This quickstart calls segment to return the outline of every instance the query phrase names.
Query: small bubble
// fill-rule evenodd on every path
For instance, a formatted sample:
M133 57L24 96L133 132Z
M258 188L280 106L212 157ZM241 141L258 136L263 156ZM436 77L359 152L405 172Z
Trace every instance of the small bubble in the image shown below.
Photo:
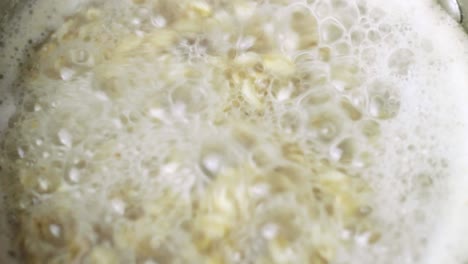
M303 122L301 122L302 120L300 113L290 112L286 112L286 113L282 115L279 121L279 125L280 125L282 130L288 134L294 134L298 133L301 129L303 127L301 127Z
M33 112L35 107L35 99L33 98L25 98L23 105L25 111L29 112Z
M58 134L59 140L62 144L68 147L71 147L72 145L72 137L70 133L66 130L65 129L61 129Z
M372 207L368 206L361 206L358 211L359 211L360 216L367 216L372 213Z
M344 98L341 102L341 106L346 115L352 120L355 121L361 119L362 115L360 110L354 105L352 103L345 99Z
M40 235L42 239L56 246L62 246L62 245L64 238L64 233L63 226L55 220L51 220L55 218L56 217L51 214L50 216L42 217L34 219L35 224L39 229Z
M348 164L352 162L355 156L356 152L356 145L353 139L349 138L342 140L338 145L331 147L330 151L330 155L333 161L339 161L343 163Z
M43 178L39 178L38 181L38 186L40 190L44 192L49 189L49 182L45 179Z
M321 29L321 34L322 40L326 43L333 43L342 38L344 34L344 30L340 24L333 20L327 20L322 24Z
M373 42L376 43L380 41L381 39L381 37L378 31L372 30L370 30L367 35L368 39Z
M162 28L166 26L167 24L167 20L162 16L155 16L151 18L151 24L154 26L158 28Z
M309 92L306 96L301 99L301 104L306 107L309 106L314 106L323 104L329 101L333 98L333 94L327 89L320 89L318 90Z
M331 7L330 7L328 2L320 1L318 1L316 5L316 12L319 17L320 18L321 18L325 17L331 13Z
M32 181L33 186L35 190L36 191L41 194L49 194L55 192L59 187L60 183L60 179L55 175L51 174L46 176L40 175L30 175L31 179L28 179Z
M297 7L293 9L295 9L291 15L291 28L300 36L298 45L297 49L309 49L315 47L317 44L319 39L318 32L318 23L317 19L314 14L307 9L302 7Z
M180 164L176 162L169 162L165 164L161 167L161 172L164 174L172 174L176 173L179 169L180 168Z
M80 170L74 167L73 169L72 167L68 173L68 177L67 178L70 183L75 184L79 183L81 179L81 174Z
M290 89L284 88L286 89L282 89L277 93L276 98L278 102L282 102L287 100L290 99L290 98L292 94L292 90Z
M324 112L311 117L309 121L308 126L309 132L313 133L316 136L320 139L325 142L329 142L336 138L340 133L341 131L340 118L332 113Z
M393 118L397 116L400 109L400 98L398 89L387 83L380 81L376 81L370 85L369 90L369 98L370 96L369 105L369 112L371 116L381 119L389 119Z
M319 59L325 62L329 62L331 58L332 50L331 48L327 47L321 47L323 48L319 48Z
M109 203L111 203L111 207L116 213L120 215L124 215L126 206L125 202L119 199L114 199Z
M237 46L239 50L247 50L254 46L256 39L255 37L251 36L247 36L243 38L241 38L238 42L238 46Z
M59 238L61 235L61 227L59 225L55 224L51 224L49 227L50 232L54 237Z
M343 154L343 151L340 149L336 147L332 147L330 150L330 158L334 161L339 161L341 158Z
M206 93L201 89L194 89L189 86L179 86L172 92L171 97L173 103L175 107L183 107L185 111L187 111L190 113L195 113L203 110L208 107L206 99Z
M331 63L331 74L330 76L332 80L333 85L337 90L341 92L353 90L361 84L362 80L360 76L361 72L358 66L358 63L354 60L349 60L336 60Z
M212 176L216 175L220 170L222 166L223 161L221 156L215 153L210 153L208 154L207 154L202 157L201 166L202 169L207 175Z
M353 233L355 233L351 230L349 229L345 229L341 231L341 238L344 240L349 240L353 237Z
M124 214L127 219L134 221L139 219L143 216L145 212L144 211L140 206L132 205L125 209L125 213Z
M34 107L34 112L37 112L42 110L42 107L40 105L36 104Z
M207 176L211 177L215 176L224 169L228 167L233 167L236 162L235 156L229 151L231 150L227 148L222 144L209 144L202 149L200 159L200 166L202 170Z
M367 246L368 244L369 236L366 234L361 234L363 235L359 235L355 236L355 241L359 246L364 247L362 246Z
M18 149L18 154L21 159L23 159L25 157L25 153L23 149L20 147Z
M70 52L70 56L71 62L72 62L78 65L85 66L92 66L94 63L93 57L92 56L87 50L83 49L72 49Z
M267 196L270 190L270 186L268 184L264 183L260 183L253 185L249 190L250 195L254 198L259 199L263 198Z
M262 235L265 239L270 240L274 239L277 236L279 229L278 225L277 225L273 223L267 223L269 224L265 224L262 229Z
M360 123L361 130L363 135L369 139L373 139L379 136L381 132L380 125L377 121L371 120L365 120Z
M359 45L364 41L365 37L365 33L360 30L356 30L352 32L351 33L351 40L354 45Z
M137 26L141 24L142 22L140 18L134 18L131 20L131 24Z
M350 54L351 50L351 46L345 41L341 41L343 42L339 42L333 45L335 54L337 56L345 56L349 54Z
M376 95L371 97L369 108L369 113L374 117L376 117L382 119L390 119L396 117L399 111L400 105L398 98L389 96L390 95Z

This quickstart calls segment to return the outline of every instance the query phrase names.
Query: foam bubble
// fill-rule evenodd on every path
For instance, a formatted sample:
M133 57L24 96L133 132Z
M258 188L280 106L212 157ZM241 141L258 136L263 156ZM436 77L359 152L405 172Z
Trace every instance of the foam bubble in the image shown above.
M20 218L19 230L25 234L23 252L38 258L50 255L51 250L69 254L61 245L74 245L91 260L138 259L160 263L189 259L194 262L215 261L222 253L249 263L262 253L258 245L269 250L264 257L266 262L293 260L372 263L379 259L402 263L455 263L463 257L463 247L456 236L457 230L466 230L455 213L465 194L447 191L461 179L458 160L466 154L460 145L465 135L468 112L464 107L467 65L460 59L468 54L466 37L427 0L416 3L376 1L272 1L259 3L236 1L223 5L214 1L115 1L111 4L97 1L68 1L44 0L35 2L32 15L27 8L0 44L1 54L12 54L0 63L0 85L15 88L2 90L0 129L4 134L0 164L14 179L1 178L15 190L8 191L12 213L28 211L32 218ZM210 252L211 243L229 235L234 245L217 244L222 250ZM97 228L103 214L115 233ZM101 242L110 236L116 248L110 249ZM443 222L432 214L441 207L444 213ZM177 254L167 249L159 256L159 247L182 249ZM294 242L304 247L284 247ZM450 251L438 245L450 245Z

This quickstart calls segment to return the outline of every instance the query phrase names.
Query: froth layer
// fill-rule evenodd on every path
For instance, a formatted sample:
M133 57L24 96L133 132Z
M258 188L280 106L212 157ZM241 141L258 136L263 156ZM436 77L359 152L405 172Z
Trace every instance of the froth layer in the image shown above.
M63 12L72 15L30 55L32 59L22 70L21 93L16 94L16 114L10 121L2 146L2 169L12 177L6 181L19 196L9 195L10 212L18 214L21 250L28 259L50 259L48 252L64 252L57 258L75 259L140 262L151 261L228 261L301 262L316 261L373 263L384 256L391 262L422 263L438 258L455 263L461 248L454 237L444 235L462 227L454 223L448 231L433 214L434 208L447 208L447 221L452 221L448 202L460 198L448 195L461 174L456 162L463 153L457 143L463 141L464 121L456 122L449 117L462 116L466 66L458 57L466 54L466 37L448 28L456 27L428 1L417 3L369 3L365 1L272 1L268 2L236 1L229 3L194 1L175 3L168 1L122 1L108 6L104 4L64 6ZM456 244L449 250L436 250L439 244ZM430 31L442 31L440 38L432 39ZM450 83L450 93L441 90ZM453 51L449 54L441 53L442 48Z

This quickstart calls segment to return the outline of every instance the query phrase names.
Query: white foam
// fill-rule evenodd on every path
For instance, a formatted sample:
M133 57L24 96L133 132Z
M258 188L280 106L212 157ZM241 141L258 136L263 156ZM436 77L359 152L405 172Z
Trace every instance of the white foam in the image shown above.
M374 214L386 232L377 247L367 247L369 233L356 237L358 246L350 253L354 263L373 263L384 258L392 263L460 263L467 260L468 225L462 220L468 218L466 169L463 161L468 157L468 108L465 103L468 98L468 39L461 29L430 1L381 1L316 1L305 9L318 17L320 48L300 55L294 52L299 45L297 34L282 25L290 16L289 10L301 9L305 5L296 1L287 9L275 10L265 4L263 12L272 15L271 23L265 25L265 32L272 32L280 49L298 61L310 54L311 60L299 64L303 72L318 70L325 71L326 87L317 75L305 80L305 84L323 87L332 95L315 97L307 101L304 94L297 95L291 90L273 91L275 106L269 117L256 118L255 113L264 103L250 83L244 82L241 91L244 101L233 103L232 116L241 116L245 112L264 130L257 133L267 136L265 132L280 126L293 139L305 145L308 139L319 141L319 133L326 133L330 127L319 123L317 134L304 122L319 110L332 114L339 126L336 133L321 145L311 144L333 164L363 175L375 192L373 196ZM117 61L110 68L118 90L93 91L95 84L92 75L79 76L66 67L59 81L45 79L33 84L42 89L43 100L64 113L54 115L62 124L56 122L50 117L38 115L48 127L40 127L44 147L57 140L69 150L79 145L90 151L88 155L108 166L96 171L96 175L102 174L104 185L112 186L116 179L105 175L110 170L120 177L137 172L149 178L152 172L139 164L153 156L165 157L170 160L146 161L150 164L161 164L160 170L169 176L162 183L185 191L198 183L190 165L171 161L182 158L195 161L209 137L223 139L223 144L232 144L230 152L220 150L202 160L202 167L211 174L238 163L247 155L228 134L227 130L204 126L203 118L215 118L222 109L221 101L228 96L210 85L219 72L205 72L203 77L191 82L188 90L183 86L171 86L168 92L158 94L160 101L151 101L153 92L168 88L148 80L169 63L148 61L130 47L128 52L134 52L140 67L135 69ZM58 28L67 16L84 9L88 1L70 1L46 0L35 3L32 16L25 13L17 23L19 32L6 40L1 54L15 54L13 59L1 58L0 73L5 76L0 82L0 87L10 87L17 73L17 60L22 54L14 48L26 46L30 39L41 39L41 33ZM0 93L4 101L1 107L0 130L6 129L8 117L15 111L17 92L4 88ZM377 119L381 134L376 140L366 139L359 130L358 121L362 117ZM281 76L290 69L287 62L273 57L266 70ZM206 53L197 46L185 43L177 52L195 60ZM238 50L249 50L259 41L250 35L234 43ZM159 14L148 21L156 28L164 28L169 22ZM175 75L171 82L183 85L182 66L172 65ZM364 172L360 170L368 162L359 155L367 151L374 157ZM124 201L115 200L114 207L123 216L126 210ZM59 147L46 154L58 159L64 150ZM288 117L287 113L301 111L298 123ZM104 144L113 134L124 147L116 147L116 142ZM135 28L145 21L125 16ZM70 179L84 176L75 168L71 168ZM348 262L350 254L338 255L337 263ZM196 64L199 69L211 69L205 60ZM139 30L133 46L147 35ZM343 98L349 101L343 114L340 106ZM384 87L382 91L373 89L376 80ZM143 114L140 107L144 104L152 106ZM280 160L278 153L269 153L272 160ZM109 154L118 156L120 162L110 161ZM248 64L258 58L249 58L238 63ZM24 128L23 137L36 134ZM264 235L271 238L273 232L269 226ZM388 102L389 92L397 101ZM242 12L241 21L250 19ZM192 92L194 87L205 92L201 93ZM448 161L445 169L440 160ZM231 45L220 41L219 46ZM87 130L100 130L96 134ZM176 142L171 145L159 142ZM276 126L273 120L280 120ZM237 112L236 105L242 109Z
M449 161L448 169L444 173L442 179L433 179L443 187L439 191L434 193L433 202L418 204L415 208L422 208L427 212L428 222L432 222L435 232L430 228L426 228L428 248L422 252L421 263L461 263L466 261L466 230L467 226L462 219L466 218L466 203L464 209L462 204L467 202L466 195L461 195L462 190L467 188L466 181L466 169L461 160L466 159L467 151L466 142L468 109L465 103L468 90L467 76L468 66L465 58L468 53L468 39L462 30L439 10L434 10L434 4L430 1L406 3L405 12L396 12L401 15L393 18L406 21L410 28L408 34L417 34L423 38L427 38L433 48L429 54L423 49L416 56L417 61L412 75L403 91L403 103L402 113L393 126L394 135L399 131L410 135L412 129L417 133L409 136L404 142L413 142L420 145L434 146L426 152L417 153L423 158L434 154ZM410 164L416 168L424 167L427 161L422 161ZM408 165L409 160L405 162L406 157L402 157L400 163L394 165L395 167ZM403 3L392 3L392 8L398 8ZM435 12L434 17L424 16L431 12ZM417 223L411 223L411 228L416 227ZM398 140L395 145L404 143ZM432 63L436 64L431 67L426 67Z

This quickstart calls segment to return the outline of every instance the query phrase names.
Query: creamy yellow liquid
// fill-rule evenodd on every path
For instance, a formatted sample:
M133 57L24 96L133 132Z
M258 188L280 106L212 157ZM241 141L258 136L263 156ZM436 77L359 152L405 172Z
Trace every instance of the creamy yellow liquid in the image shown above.
M465 146L467 82L467 37L430 1L386 3L382 1L277 1L115 1L111 3L38 1L31 17L18 21L22 33L5 40L4 54L14 54L14 48L45 31L52 35L36 43L19 75L20 79L15 86L4 86L2 109L5 114L17 112L8 124L6 116L0 125L5 128L0 159L3 190L7 195L6 204L20 247L11 249L31 263L226 263L461 263L466 259L465 235L466 194L457 191L463 189ZM5 57L0 68L5 85L16 75L13 62ZM52 5L56 7L50 19L45 19Z

